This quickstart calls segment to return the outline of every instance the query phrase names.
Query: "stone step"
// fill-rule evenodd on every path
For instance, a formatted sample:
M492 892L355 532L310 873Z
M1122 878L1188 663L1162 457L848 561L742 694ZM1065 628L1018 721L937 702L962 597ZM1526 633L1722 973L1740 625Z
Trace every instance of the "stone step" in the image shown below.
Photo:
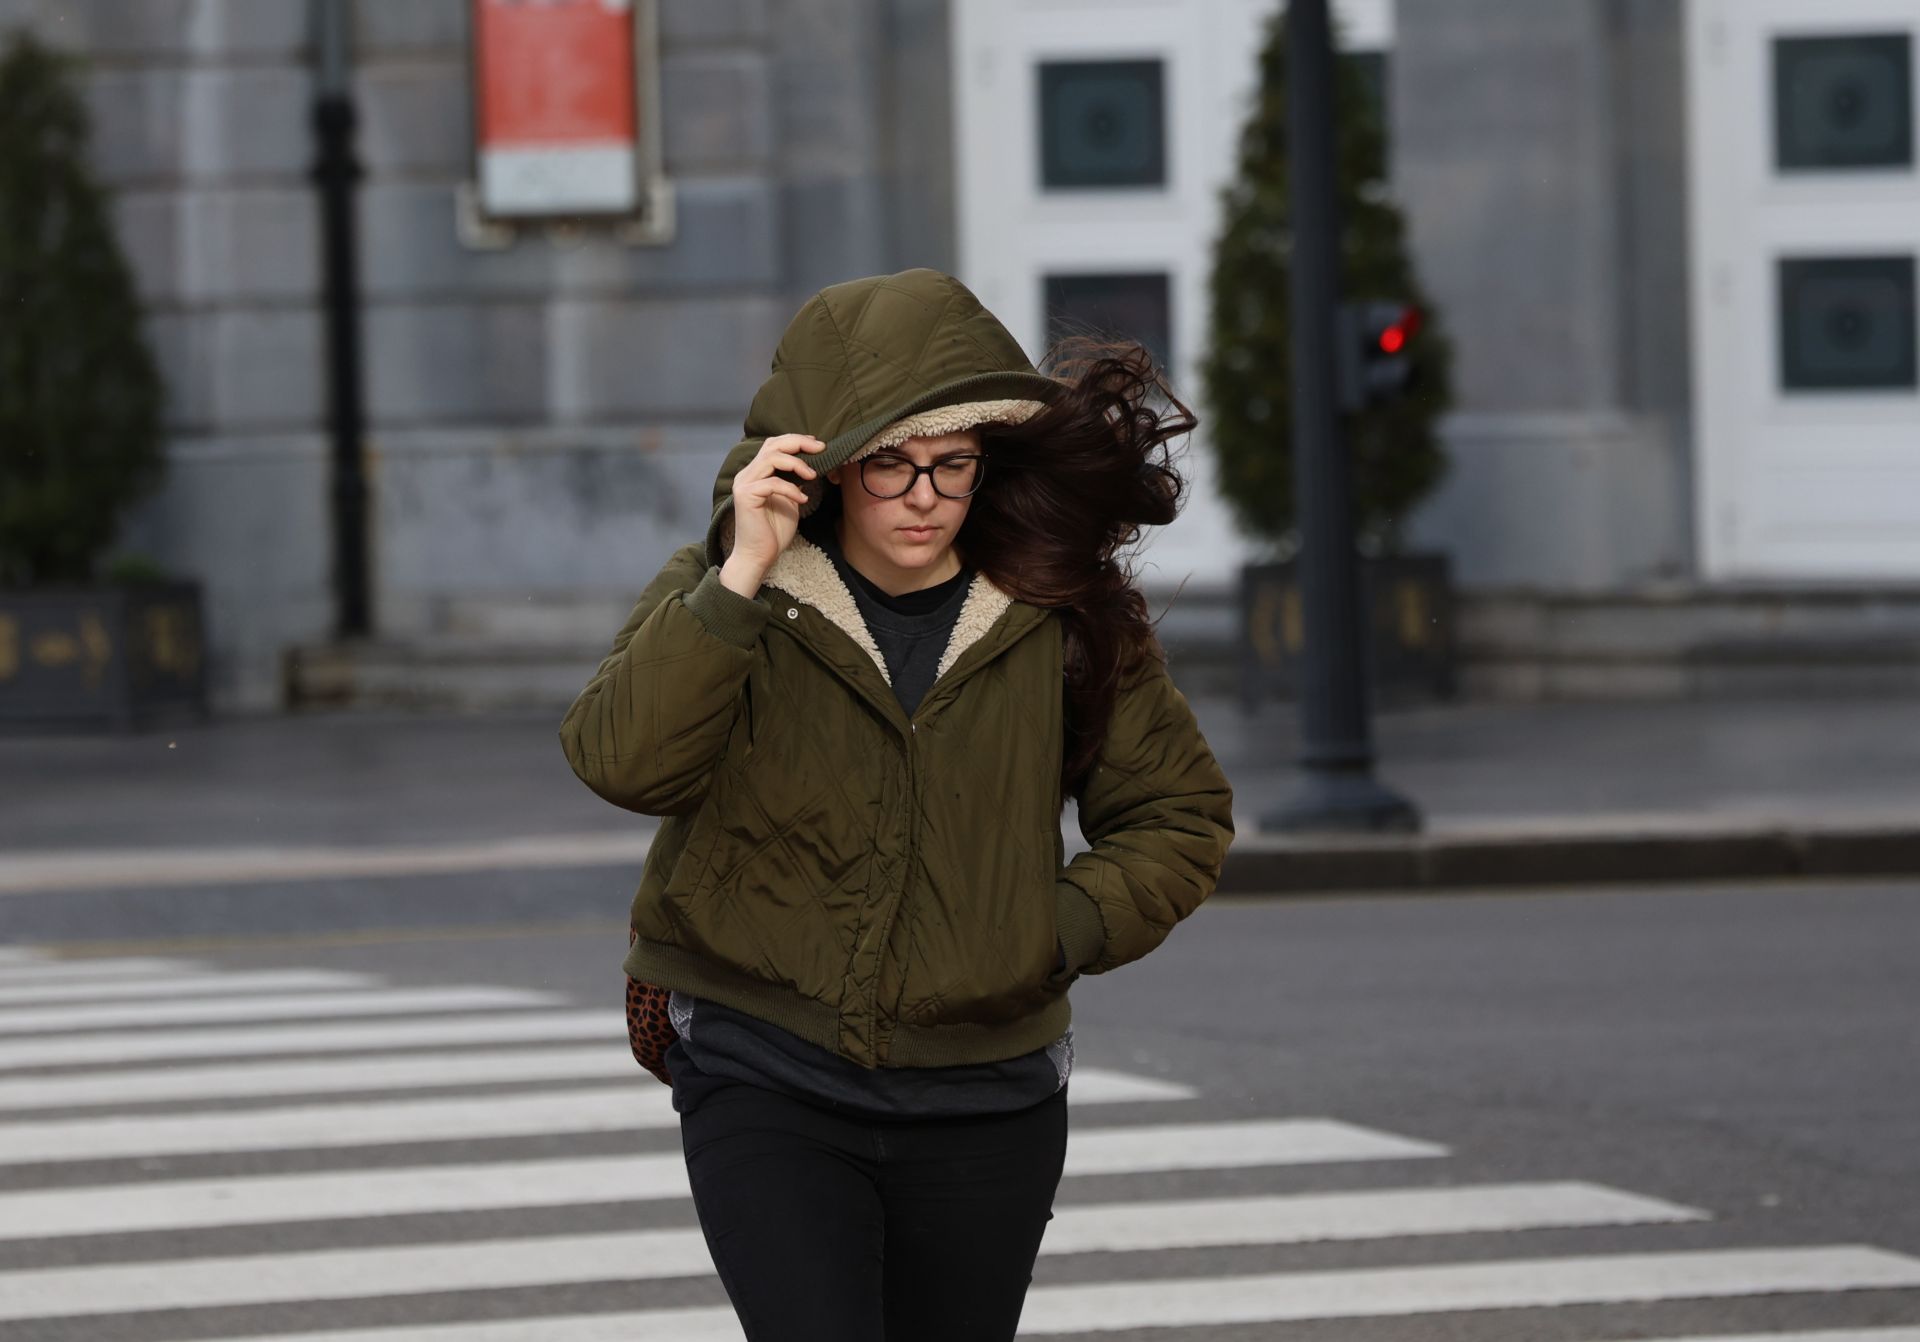
M298 646L287 651L285 666L286 699L288 708L396 708L480 711L511 709L565 709L590 679L605 650L587 648L567 649L470 640L425 639L417 640L349 640Z
M1674 586L1623 593L1478 592L1463 598L1458 605L1458 643L1464 692L1471 697L1499 699L1669 699L1725 695L1920 694L1920 588Z
M1661 656L1736 655L1832 645L1846 658L1852 648L1870 651L1920 641L1920 589L1756 588L1673 587L1618 594L1549 593L1480 591L1461 598L1462 643L1479 655L1549 651L1569 656Z
M1624 594L1489 592L1461 594L1455 611L1463 697L1507 701L1920 694L1920 589L1759 589L1671 588ZM296 647L287 654L286 679L289 706L413 707L479 711L508 708L565 708L590 678L631 608L626 598L458 599L437 604L432 635ZM1170 601L1166 591L1147 593L1176 680L1188 694L1238 695L1238 595L1230 588L1189 586Z

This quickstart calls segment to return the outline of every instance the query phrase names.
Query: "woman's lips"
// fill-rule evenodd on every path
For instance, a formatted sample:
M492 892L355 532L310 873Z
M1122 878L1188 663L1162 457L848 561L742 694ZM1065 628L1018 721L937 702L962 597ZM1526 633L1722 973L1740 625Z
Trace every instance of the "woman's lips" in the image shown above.
M938 531L936 527L921 527L919 528L900 528L901 533L912 539L928 539Z

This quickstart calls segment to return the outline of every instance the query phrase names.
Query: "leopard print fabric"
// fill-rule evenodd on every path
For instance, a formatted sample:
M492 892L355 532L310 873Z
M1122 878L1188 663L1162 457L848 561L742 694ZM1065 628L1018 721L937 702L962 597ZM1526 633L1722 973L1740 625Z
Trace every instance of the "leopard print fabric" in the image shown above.
M626 1015L629 1040L635 1058L639 1065L664 1084L671 1085L671 1076L664 1055L679 1036L669 1017L669 989L637 981L628 975L626 993ZM637 929L630 928L630 948L637 938Z

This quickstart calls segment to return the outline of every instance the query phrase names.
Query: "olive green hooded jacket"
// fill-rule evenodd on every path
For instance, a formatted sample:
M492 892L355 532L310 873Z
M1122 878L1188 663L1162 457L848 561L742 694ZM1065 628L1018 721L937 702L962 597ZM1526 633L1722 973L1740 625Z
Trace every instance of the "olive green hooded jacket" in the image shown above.
M1066 862L1060 828L1064 682L1061 623L1051 610L1019 601L976 573L933 683L909 721L890 687L885 662L827 554L798 534L750 600L722 586L717 575L732 542L731 480L770 435L807 432L828 444L810 463L824 473L889 442L1032 414L1061 385L1035 371L1010 335L956 279L924 268L831 286L811 299L787 328L737 444L720 466L707 540L680 548L642 593L608 655L564 717L559 736L574 773L607 802L663 819L629 914L637 935L623 966L633 978L710 998L774 1023L864 1066L924 1067L1012 1058L1059 1038L1071 1020L1067 988L1082 973L1104 973L1148 954L1213 891L1232 834L1231 791L1184 698L1157 662L1147 662L1122 689L1103 750L1077 801L1089 850ZM813 511L822 483L801 480Z

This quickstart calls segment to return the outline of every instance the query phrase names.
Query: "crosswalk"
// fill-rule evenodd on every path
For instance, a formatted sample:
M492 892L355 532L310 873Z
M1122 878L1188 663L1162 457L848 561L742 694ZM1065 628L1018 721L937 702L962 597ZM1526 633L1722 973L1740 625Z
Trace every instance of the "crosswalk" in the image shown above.
M739 1342L692 1208L670 1095L631 1063L617 1001L591 1011L556 993L482 985L422 988L329 969L230 971L169 957L66 960L0 947L0 1337L229 1338L307 1342ZM1091 1338L1146 1329L1197 1342L1218 1330L1340 1320L1428 1320L1433 1335L1517 1338L1530 1334L1459 1330L1478 1311L1532 1311L1920 1289L1920 1259L1864 1243L1675 1248L1576 1255L1529 1251L1529 1236L1616 1227L1631 1236L1716 1222L1716 1211L1577 1180L1459 1184L1444 1176L1452 1151L1415 1133L1388 1132L1317 1114L1207 1119L1205 1097L1184 1084L1081 1064L1069 1091L1074 1117L1064 1179L1023 1314L1021 1336ZM1256 1272L1250 1252L1316 1245L1434 1246L1460 1235L1493 1236L1494 1255L1394 1254L1392 1265ZM1920 1342L1920 1326L1883 1323L1867 1328L1689 1337L1672 1342ZM1224 1179L1290 1167L1356 1177L1330 1190L1220 1192ZM1232 1271L1181 1269L1209 1249L1236 1254ZM1102 1176L1138 1176L1129 1195L1100 1190ZM1069 1280L1048 1279L1047 1260L1075 1256Z

